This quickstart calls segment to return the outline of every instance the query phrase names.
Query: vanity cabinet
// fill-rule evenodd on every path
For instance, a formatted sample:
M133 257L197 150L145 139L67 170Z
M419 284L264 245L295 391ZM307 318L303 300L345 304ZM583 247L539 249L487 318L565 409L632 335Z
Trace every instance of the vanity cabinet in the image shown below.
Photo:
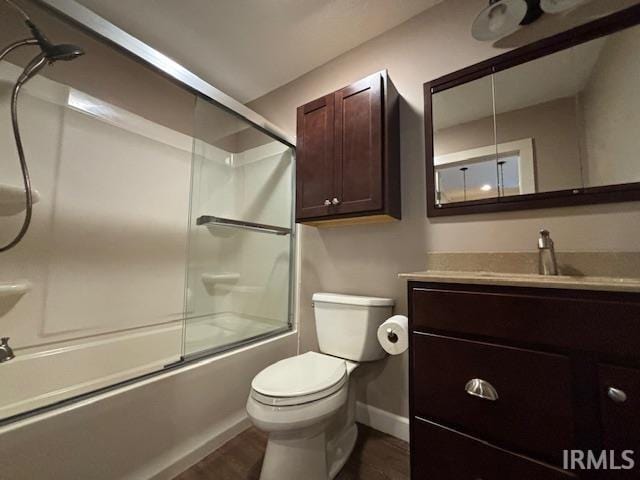
M381 221L401 218L400 191L399 125L398 95L385 70L365 78L346 87L297 108L296 195L296 221L316 225Z
M434 480L603 478L640 478L640 293L612 292L486 285L451 284L409 281L411 449L412 478ZM564 450L615 450L617 465L623 463L622 450L635 450L635 470L563 470Z

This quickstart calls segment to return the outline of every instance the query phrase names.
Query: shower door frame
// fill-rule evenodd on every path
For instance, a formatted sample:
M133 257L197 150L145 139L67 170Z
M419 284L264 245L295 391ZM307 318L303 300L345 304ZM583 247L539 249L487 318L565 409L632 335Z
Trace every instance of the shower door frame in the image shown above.
M245 121L254 128L290 148L292 155L292 175L291 182L292 192L295 192L296 145L294 139L260 115L218 89L170 58L109 22L74 0L32 0L38 5L44 8L54 16L68 23L163 76L181 88L239 118ZM140 382L227 351L284 334L293 330L295 326L297 271L297 225L295 221L295 195L291 194L290 216L291 228L289 243L290 258L289 267L288 313L285 326L274 331L217 348L202 351L186 356L182 355L179 361L166 365L161 369L47 405L8 417L0 420L0 427L72 404L124 387Z
M152 68L179 86L220 107L232 114L246 121L263 133L281 142L295 150L295 140L275 125L260 115L207 82L169 57L116 26L74 0L34 0L34 2L43 7L59 18L72 24L91 36L106 43L142 64Z

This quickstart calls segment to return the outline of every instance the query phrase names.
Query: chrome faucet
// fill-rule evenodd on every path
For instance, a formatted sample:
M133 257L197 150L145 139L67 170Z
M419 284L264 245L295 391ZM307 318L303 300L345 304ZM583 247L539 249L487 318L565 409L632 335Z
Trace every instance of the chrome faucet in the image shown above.
M13 351L8 343L10 337L4 337L0 339L0 363L3 363L13 359L15 356Z
M554 247L554 243L550 236L549 230L542 229L538 240L539 262L539 274L544 275L558 275L558 270Z

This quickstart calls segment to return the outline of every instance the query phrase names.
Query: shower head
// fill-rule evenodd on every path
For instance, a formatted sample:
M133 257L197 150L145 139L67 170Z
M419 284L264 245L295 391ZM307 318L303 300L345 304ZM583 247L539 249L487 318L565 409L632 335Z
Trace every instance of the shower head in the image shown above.
M49 62L50 63L60 60L67 61L72 60L84 54L84 50L75 45L69 44L53 44L38 28L29 18L25 22L29 28L33 36L37 41L42 51Z
M44 54L48 62L52 63L59 60L67 61L72 60L84 54L84 52L80 47L69 44L53 44L46 36L33 22L24 9L13 0L3 0L10 6L23 16L25 23L31 32L34 38Z
M36 75L47 64L51 64L57 61L70 61L84 54L83 50L75 45L67 44L59 44L57 45L49 44L43 47L41 44L42 52L32 59L22 72L17 81L16 85L18 89Z
M41 47L46 58L50 63L57 61L69 61L85 54L84 49L72 44L58 44L56 45L50 44L45 46L41 45Z
M49 44L45 46L41 46L42 50L39 54L34 57L25 68L19 77L16 84L19 88L40 72L45 65L53 63L57 61L70 61L84 54L82 49L74 45L68 44L59 44L57 45Z

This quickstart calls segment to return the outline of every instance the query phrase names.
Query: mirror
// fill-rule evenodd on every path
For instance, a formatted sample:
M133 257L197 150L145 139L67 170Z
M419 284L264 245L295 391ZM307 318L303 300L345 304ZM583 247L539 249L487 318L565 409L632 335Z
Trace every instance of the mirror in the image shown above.
M602 19L580 28L581 35L570 31L503 55L425 85L425 102L428 185L428 212L430 216L640 199L640 138L637 127L640 123L640 55L640 26L614 29L602 37Z
M493 118L494 107L492 94L493 88L491 77L484 77L437 94L433 96L434 140L434 158L436 204L441 204L490 198L496 195L498 179L494 166L496 161L495 134Z

